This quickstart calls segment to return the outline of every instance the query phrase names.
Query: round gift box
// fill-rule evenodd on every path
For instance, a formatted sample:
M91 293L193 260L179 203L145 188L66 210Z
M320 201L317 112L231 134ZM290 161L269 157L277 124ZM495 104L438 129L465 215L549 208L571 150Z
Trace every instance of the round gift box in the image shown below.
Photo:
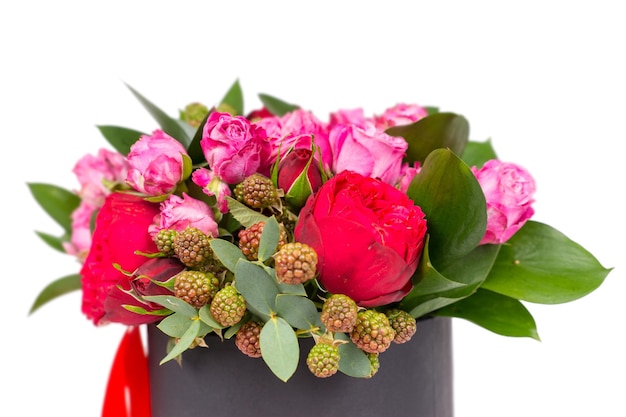
M373 378L365 379L349 377L339 372L328 378L317 378L310 373L305 364L306 355L313 343L313 338L300 339L301 358L295 374L285 383L274 375L261 358L249 358L237 349L233 339L223 340L210 335L205 338L209 348L198 347L184 352L180 364L175 361L158 364L165 357L168 337L153 325L148 325L148 344L152 410L152 417L325 417L378 416L453 417L452 345L451 322L450 318L435 318L418 321L418 329L411 341L403 344L392 344L388 350L380 355L380 368Z

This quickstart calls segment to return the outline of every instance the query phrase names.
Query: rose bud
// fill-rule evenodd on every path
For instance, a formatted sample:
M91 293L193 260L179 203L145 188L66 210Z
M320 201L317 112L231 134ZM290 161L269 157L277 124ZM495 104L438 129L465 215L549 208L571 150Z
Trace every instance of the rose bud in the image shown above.
M278 172L277 183L278 187L284 190L287 203L296 209L300 209L304 204L309 196L320 188L323 182L319 164L315 158L313 152L309 149L301 148L290 151L280 162L278 168Z
M411 279L418 265L423 248L427 229L425 216L421 208L398 189L377 179L366 177L353 171L343 171L325 182L313 196L309 198L299 214L299 219L294 232L295 240L307 244L313 248L318 256L317 270L319 274L319 281L330 293L347 295L362 307L376 307L399 301L412 289Z

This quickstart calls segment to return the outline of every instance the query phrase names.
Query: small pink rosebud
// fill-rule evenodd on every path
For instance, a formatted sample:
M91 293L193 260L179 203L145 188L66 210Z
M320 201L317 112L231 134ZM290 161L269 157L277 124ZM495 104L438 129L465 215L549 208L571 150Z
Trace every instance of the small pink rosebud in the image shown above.
M278 175L277 179L278 187L284 190L286 201L296 208L302 207L309 196L320 188L323 182L319 164L314 157L313 152L309 149L303 148L299 148L288 153L280 162L278 168Z

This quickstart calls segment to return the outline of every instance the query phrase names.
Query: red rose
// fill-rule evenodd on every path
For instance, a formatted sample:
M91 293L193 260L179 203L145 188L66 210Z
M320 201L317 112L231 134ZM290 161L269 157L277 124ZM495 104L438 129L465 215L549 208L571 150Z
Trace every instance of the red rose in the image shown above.
M96 324L104 324L101 320L106 313L104 303L111 288L121 283L128 282L130 278L115 268L114 264L119 264L123 271L133 272L150 258L135 254L135 251L148 252L157 252L156 246L148 232L148 228L159 211L159 204L148 202L140 197L134 195L116 192L109 195L97 216L92 241L89 253L81 270L83 294L82 301L82 310L85 315Z
M307 202L301 211L295 230L296 240L307 244L315 249L318 255L318 270L320 283L331 293L341 293L347 295L362 307L375 307L399 301L412 289L411 278L417 267L423 247L426 230L425 214L404 193L381 181L349 171L343 171L326 182Z

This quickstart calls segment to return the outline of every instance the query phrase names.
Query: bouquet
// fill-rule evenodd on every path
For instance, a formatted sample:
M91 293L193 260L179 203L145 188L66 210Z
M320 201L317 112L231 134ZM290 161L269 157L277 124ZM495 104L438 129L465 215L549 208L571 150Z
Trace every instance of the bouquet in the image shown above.
M215 335L211 343L233 338L242 355L264 361L276 377L287 382L298 367L301 338L315 339L305 363L312 374L323 379L340 372L355 378L373 378L380 366L379 357L400 343L413 343L418 321L440 316L464 319L503 336L539 338L535 322L525 303L557 304L579 299L599 287L610 272L587 250L550 226L532 220L536 180L520 164L499 160L490 141L470 141L468 121L461 115L415 104L396 104L371 117L358 108L336 110L325 121L300 106L260 93L261 107L245 113L241 86L237 80L213 107L193 102L171 117L129 85L129 89L159 125L150 133L112 125L97 126L111 147L79 159L73 170L81 186L73 191L48 183L28 183L35 200L64 230L62 237L38 232L46 244L78 260L80 272L49 283L34 302L31 313L58 296L74 290L82 290L82 313L97 326L116 323L134 328L152 323L171 339L161 364L172 360L184 363L184 351L206 347L209 334Z

